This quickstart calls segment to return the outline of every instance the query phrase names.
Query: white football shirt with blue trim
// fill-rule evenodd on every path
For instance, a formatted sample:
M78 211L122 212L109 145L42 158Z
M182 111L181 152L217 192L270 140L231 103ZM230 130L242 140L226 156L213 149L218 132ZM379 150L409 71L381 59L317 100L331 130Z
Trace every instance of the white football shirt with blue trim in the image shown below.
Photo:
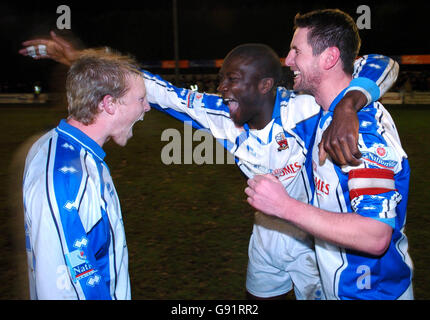
M128 254L119 200L107 165L104 161L105 153L100 146L81 131L62 120L57 128L53 129L40 138L32 147L28 153L24 175L23 192L25 215L25 225L31 299L51 299L55 300L70 299L130 299L130 287L128 269Z
M326 210L342 214L355 213L387 224L394 230L389 247L383 255L377 257L340 247L319 239L315 238L315 248L324 290L327 299L351 299L390 300L402 297L412 299L412 262L408 252L408 241L404 232L408 197L410 170L406 154L402 148L393 120L385 108L378 101L362 109L358 114L359 122L359 149L362 154L362 164L357 167L340 167L327 159L323 165L319 164L317 147L324 131L331 121L334 108L343 95L343 90L331 105L329 111L325 112L320 121L317 132L316 143L313 149L313 169L315 184L314 205Z

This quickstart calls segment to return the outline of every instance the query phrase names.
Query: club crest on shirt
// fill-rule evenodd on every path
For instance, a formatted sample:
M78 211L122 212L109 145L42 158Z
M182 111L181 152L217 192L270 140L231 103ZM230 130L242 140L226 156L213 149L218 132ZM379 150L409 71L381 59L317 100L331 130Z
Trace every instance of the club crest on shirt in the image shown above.
M386 149L382 146L383 147L378 147L376 148L376 152L379 156L383 158L384 157L385 157L387 153Z
M279 146L277 150L280 151L288 149L289 147L287 139L282 131L275 136L275 139Z

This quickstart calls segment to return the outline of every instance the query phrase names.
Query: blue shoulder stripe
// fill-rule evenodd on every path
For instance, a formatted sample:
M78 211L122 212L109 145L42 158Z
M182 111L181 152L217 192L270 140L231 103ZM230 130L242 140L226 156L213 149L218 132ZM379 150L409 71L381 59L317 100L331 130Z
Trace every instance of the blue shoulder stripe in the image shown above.
M51 162L52 142L52 137L49 141L48 151L48 155L46 165L45 175L46 175L45 185L47 197L47 199L53 221L59 238L59 242L62 249L62 252L65 253L65 251L63 243L59 226L59 221L57 221L54 210L53 209L53 201L51 200L50 191L49 184L50 186L49 175ZM80 300L80 298L76 288L72 280L73 279L70 279L70 283L72 288L74 289L77 299ZM67 265L67 261L65 256L63 256L65 265Z
M72 279L75 284L79 282L84 293L86 299L111 299L109 287L98 271L95 256L80 218L78 209L82 199L86 186L87 178L86 180L87 173L83 171L80 153L82 148L76 144L71 144L60 135L57 137L57 144L56 157L54 161L53 172L53 178L54 190L68 251L65 255L66 262L72 276Z

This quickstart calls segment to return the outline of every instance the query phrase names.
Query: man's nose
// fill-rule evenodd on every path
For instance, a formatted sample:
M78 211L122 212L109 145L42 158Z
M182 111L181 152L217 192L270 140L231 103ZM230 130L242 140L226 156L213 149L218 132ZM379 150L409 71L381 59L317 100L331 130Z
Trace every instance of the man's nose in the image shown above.
M150 105L148 101L147 100L144 106L144 111L147 112L151 110L151 109Z
M290 50L286 58L285 59L285 66L290 67L294 65L294 57L293 57L294 55L293 50Z
M227 89L227 87L225 81L221 80L219 83L218 88L217 86L217 91L221 93L225 92Z

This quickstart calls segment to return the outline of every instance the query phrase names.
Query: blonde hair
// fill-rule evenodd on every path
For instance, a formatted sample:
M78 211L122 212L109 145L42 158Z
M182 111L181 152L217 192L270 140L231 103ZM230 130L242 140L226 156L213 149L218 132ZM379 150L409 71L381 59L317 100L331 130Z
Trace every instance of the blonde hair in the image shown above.
M102 48L84 50L77 60L73 63L68 72L66 82L66 87L69 117L86 125L93 123L98 112L98 105L106 95L112 96L115 100L119 99L125 95L129 89L127 79L130 75L141 76L140 66L135 59L128 55L124 55L107 47Z

